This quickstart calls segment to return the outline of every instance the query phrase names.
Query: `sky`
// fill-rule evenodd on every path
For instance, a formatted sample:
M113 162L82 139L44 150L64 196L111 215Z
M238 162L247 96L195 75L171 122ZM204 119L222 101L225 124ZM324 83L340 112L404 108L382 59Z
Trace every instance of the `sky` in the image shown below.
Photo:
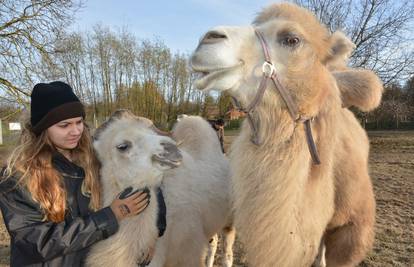
M157 38L161 40L174 52L191 53L196 46L201 35L214 26L223 25L249 25L252 21L257 13L261 11L264 7L277 1L265 0L179 0L175 1L153 0L85 0L84 7L76 13L75 22L71 28L76 31L87 31L92 30L94 25L101 24L110 28L115 31L125 28L136 37L140 39L148 39L153 40Z

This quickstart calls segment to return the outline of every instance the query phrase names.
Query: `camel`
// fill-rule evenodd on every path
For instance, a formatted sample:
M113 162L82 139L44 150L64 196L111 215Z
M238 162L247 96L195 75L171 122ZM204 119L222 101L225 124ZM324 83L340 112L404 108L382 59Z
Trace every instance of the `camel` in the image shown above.
M346 60L354 45L341 33L330 33L308 10L289 3L272 4L257 15L252 26L238 27L221 26L213 28L202 37L190 60L191 69L200 75L195 84L198 89L228 91L240 107L249 113L248 119L243 123L240 134L231 147L230 153L232 192L235 225L246 252L246 258L250 266L330 266L354 266L362 261L371 248L374 240L375 202L372 185L368 171L369 142L366 134L348 107L353 105L365 111L374 109L380 102L382 91L381 82L375 74L366 70L346 68Z
M130 186L134 189L147 188L151 195L151 203L140 215L122 220L119 229L114 235L95 244L88 255L86 266L136 266L144 261L147 255L154 251L154 255L149 265L151 267L205 266L205 261L208 242L213 235L230 224L232 220L229 199L229 164L227 159L222 155L216 134L207 122L200 117L188 116L175 125L170 137L153 126L150 120L135 116L127 110L121 110L114 113L110 119L96 130L93 144L101 164L101 175L103 206L109 205L119 192ZM158 213L161 202L164 202L166 207L166 229L163 235L157 224L161 217ZM159 187L165 201L159 198Z

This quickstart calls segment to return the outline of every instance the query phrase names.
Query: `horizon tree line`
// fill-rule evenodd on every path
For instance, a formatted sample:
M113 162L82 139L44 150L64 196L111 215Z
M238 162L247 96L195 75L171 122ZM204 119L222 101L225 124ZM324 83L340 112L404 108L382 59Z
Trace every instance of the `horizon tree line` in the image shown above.
M226 94L212 96L196 90L193 85L194 77L186 65L189 55L172 52L160 39L150 40L143 40L124 29L114 30L103 25L96 25L93 29L86 32L65 32L74 19L74 14L84 5L83 1L70 0L18 1L6 0L0 2L0 119L15 119L23 108L27 107L31 89L37 81L63 80L69 83L87 107L88 116L95 124L99 124L115 110L121 108L126 108L138 115L150 118L160 127L169 128L178 114L184 113L208 116L209 106L214 106L218 111L217 116L222 117L231 107L230 97ZM320 20L326 24L331 31L342 30L352 39L356 46L350 62L351 67L361 67L374 70L386 84L382 103L378 109L369 113L354 111L363 124L374 122L376 128L394 127L398 128L406 122L414 120L414 99L413 95L414 63L413 41L410 26L414 21L414 2L406 0L397 2L390 0L377 1L373 0L346 1L338 0L296 0L295 2L313 11Z

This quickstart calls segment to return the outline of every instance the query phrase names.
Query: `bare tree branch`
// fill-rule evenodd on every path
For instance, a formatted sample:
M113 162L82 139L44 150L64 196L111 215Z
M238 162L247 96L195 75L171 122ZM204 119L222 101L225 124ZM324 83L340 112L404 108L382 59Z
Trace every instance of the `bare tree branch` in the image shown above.
M39 76L42 68L42 63L50 61L50 55L54 53L54 45L61 34L62 30L68 26L72 19L75 12L82 6L82 2L77 0L43 0L39 1L21 0L2 0L0 3L0 86L4 91L21 100L28 96L28 93L32 87L34 79Z
M311 10L332 31L341 30L345 32L355 44L356 48L351 58L351 65L355 67L361 67L371 69L377 72L386 84L406 79L410 77L414 70L414 48L413 41L414 36L413 32L414 18L414 2L407 0L400 1L386 0L359 0L355 1L351 0L295 0L295 2Z

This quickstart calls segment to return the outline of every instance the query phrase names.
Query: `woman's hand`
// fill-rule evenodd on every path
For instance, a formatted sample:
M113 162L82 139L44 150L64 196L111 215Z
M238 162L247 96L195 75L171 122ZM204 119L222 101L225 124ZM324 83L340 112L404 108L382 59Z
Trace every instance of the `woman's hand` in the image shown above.
M148 190L138 190L132 193L131 195L127 196L130 191L132 191L132 188L127 188L119 194L117 196L110 206L116 217L119 222L125 218L137 215L141 213L149 205L150 201L150 195Z

